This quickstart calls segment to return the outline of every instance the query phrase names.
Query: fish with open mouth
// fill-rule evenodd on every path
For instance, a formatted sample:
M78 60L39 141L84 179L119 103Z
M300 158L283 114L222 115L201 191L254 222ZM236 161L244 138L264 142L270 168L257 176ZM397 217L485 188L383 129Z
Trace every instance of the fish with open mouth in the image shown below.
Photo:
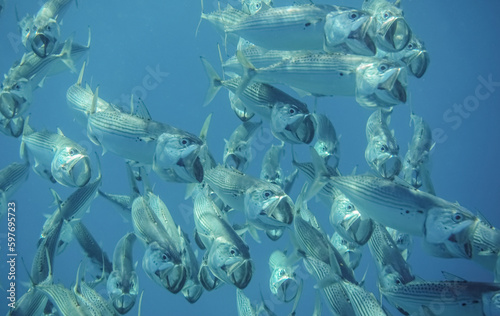
M293 300L299 292L300 283L295 271L299 266L293 266L294 263L292 257L287 258L286 252L276 250L269 256L269 266L271 273L269 281L269 286L272 294L282 302L289 302Z
M382 107L389 107L406 102L407 96L406 90L407 82L406 69L397 63L389 60L372 57L345 54L304 52L300 54L296 53L290 57L269 66L257 68L250 62L242 52L237 52L238 59L244 68L244 74L243 79L235 95L239 95L253 81L271 84L280 83L287 85L306 94L317 96L355 96L358 103L367 108Z
M392 113L392 109L388 111L380 109L378 109L371 114L366 125L366 136L368 144L365 151L365 158L369 166L378 174L383 178L392 179L400 173L402 166L401 160L399 156L399 147L393 133L389 129L390 118Z
M402 9L400 7L401 0L397 0L394 4L386 0L365 0L362 5L362 9L368 12L372 15L372 21L368 33L374 41L377 47L387 52L398 52L405 48L412 36L412 30L404 18Z
M31 104L32 100L32 88L27 78L21 78L10 86L4 87L0 93L0 113L7 118L12 118L19 117L26 112Z
M205 187L200 190L194 198L194 216L196 229L196 233L206 250L201 266L199 274L199 278L204 288L210 291L221 285L221 282L232 284L241 289L245 288L251 280L253 272L253 264L250 258L249 247L235 231L228 222L225 216L214 202L209 195L208 188Z
M320 114L314 113L314 117L316 124L316 131L317 139L314 148L317 152L320 157L324 160L325 164L329 164L335 170L338 166L340 157L339 142L335 129L332 123L328 117L324 114Z
M132 233L128 233L120 239L115 247L113 258L113 270L109 276L107 282L107 288L108 294L116 311L121 314L126 314L134 305L138 294L139 284L139 279L134 269L134 265L132 257L133 244L137 237Z
M249 164L252 160L252 144L263 122L252 122L248 121L242 123L234 130L229 139L225 142L223 164L227 167L232 167L243 172L248 168Z
M293 203L289 196L277 185L268 182L245 174L235 169L231 169L220 166L214 168L206 171L205 177L205 181L224 203L236 210L244 212L247 221L256 228L264 230L270 230L283 228L291 224L293 220Z
M21 157L32 157L35 162L33 169L38 175L49 180L54 183L57 182L65 186L77 187L81 187L87 184L91 176L91 168L90 159L85 148L68 138L58 129L58 133L53 133L46 131L35 132L28 124L29 119L26 119L23 131L20 153Z

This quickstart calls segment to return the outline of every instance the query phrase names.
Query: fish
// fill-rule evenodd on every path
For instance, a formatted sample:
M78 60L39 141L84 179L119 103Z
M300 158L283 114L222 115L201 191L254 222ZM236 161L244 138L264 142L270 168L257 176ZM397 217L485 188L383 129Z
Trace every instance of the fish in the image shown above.
M51 274L54 261L55 253L61 231L62 225L63 223L61 219L59 222L55 224L49 234L38 244L37 249L34 255L33 262L31 268L30 278L33 285L41 285L42 283L47 284L49 279L51 280L52 275Z
M199 274L200 281L205 289L209 291L220 285L220 281L234 285L241 290L248 285L253 275L254 266L250 256L249 247L234 230L218 207L209 196L208 188L204 188L194 197L194 216L197 233L203 244L207 250L203 259ZM215 278L207 279L211 273Z
M412 236L406 233L398 232L400 231L387 227L386 228L386 229L394 241L404 260L408 260L409 256L410 258L411 251L413 247L413 240Z
M184 250L182 259L186 268L186 283L181 291L187 301L193 304L200 298L203 293L203 287L198 277L198 273L200 268L196 254L191 247L189 239L185 233L181 231L179 226L179 233L182 239L182 249Z
M253 159L252 154L252 145L257 133L262 125L262 121L257 123L251 122L244 122L237 127L230 136L229 140L225 142L223 162L224 166L228 167L232 167L243 172L248 168L249 164Z
M22 133L24 125L24 118L22 117L18 117L11 119L5 118L0 112L0 132L7 136L14 137L16 138L22 135Z
M495 271L496 266L500 265L500 261L497 259L500 252L500 235L499 230L484 219L479 218L470 237L472 249L472 260L478 263L490 271Z
M293 259L287 257L285 252L278 250L274 250L269 257L269 266L271 273L269 281L269 286L272 294L279 300L283 302L289 302L295 299L295 298L299 292L300 284L299 279L294 271L299 267L297 266L293 266Z
M252 15L242 15L242 18L225 26L226 33L240 36L259 46L273 50L314 50L339 51L335 46L344 45L348 48L348 52L356 54L366 54L371 55L375 54L373 42L366 35L365 26L370 19L369 14L355 9L329 5L297 5L271 8L264 10Z
M316 132L317 138L314 147L318 154L325 162L325 164L329 164L335 170L338 166L340 157L339 140L336 133L335 129L332 123L328 117L323 114L319 114L315 113L313 115L316 122Z
M254 117L255 113L248 109L247 107L240 98L235 95L232 91L228 91L228 95L231 107L231 108L238 118L243 122L245 122L249 120L253 117Z
M336 195L331 208L329 219L330 223L338 234L347 241L359 245L363 245L367 243L371 236L374 228L373 229L374 222L370 219L362 218L361 214L356 208L354 204L349 201L342 193Z
M90 159L85 148L65 136L59 128L57 133L52 133L47 130L36 132L29 126L28 121L26 118L23 130L23 134L20 151L21 157L29 156L34 158L35 163L32 167L35 172L41 177L49 180L54 183L56 182L64 186L75 187L83 187L89 182L91 175L91 168Z
M133 257L133 244L137 237L132 233L128 233L120 239L115 247L113 258L113 270L109 276L107 282L107 291L114 308L118 313L123 314L127 313L134 305L137 297L139 285L139 280L134 268Z
M79 277L80 271L85 269L80 265L77 272L77 277L75 286L73 288L73 292L79 304L86 307L90 311L90 315L115 316L116 312L111 302L101 296L94 288L94 287L86 283L83 276L81 278ZM82 276L86 273L83 271Z
M72 222L72 231L78 242L88 258L91 260L92 264L96 267L98 271L98 275L109 276L113 269L112 264L107 255L99 245L95 239L85 225L79 220Z
M379 175L384 178L391 179L398 175L401 170L402 166L401 160L399 156L399 147L393 133L389 129L388 125L389 125L392 112L392 108L388 111L378 109L371 114L366 124L366 136L368 144L365 151L365 158L369 166Z
M220 5L217 11L207 14L203 12L203 6L200 20L200 24L203 19L208 21L222 37L224 40L224 44L227 45L227 43L237 45L240 37L234 34L226 33L225 29L230 25L238 22L243 16L248 16L249 14L241 10L236 9L228 3L224 9L220 9Z
M358 267L361 260L362 254L362 247L355 243L345 240L341 235L334 231L330 240L332 244L338 251L344 260L347 265L350 269L354 270Z
M33 20L33 31L37 31L34 33L30 32L27 36L29 40L31 48L39 57L44 58L51 54L60 36L60 28L56 19L60 19L68 8L72 0L50 0L45 2L39 10Z
M403 161L403 179L414 187L429 193L435 195L435 190L431 180L428 166L430 153L435 144L432 139L432 132L428 124L423 119L423 118L413 113L411 115L411 120L414 125L414 131L411 142Z
M278 229L283 228L291 224L293 220L293 203L288 195L278 186L269 182L252 177L234 169L229 169L220 165L207 171L205 177L205 181L214 191L224 203L237 210L243 211L248 222L255 227L259 229L266 230Z
M54 304L58 309L62 315L76 315L85 316L90 315L90 312L86 306L79 303L73 291L69 290L59 283L60 284L55 284L43 285L38 287Z
M28 79L24 78L21 78L13 84L9 86L5 86L0 93L0 113L6 118L10 118L10 119L19 117L25 114L32 102L32 88Z
M236 298L238 314L240 316L257 316L259 308L258 307L253 305L248 297L244 294L243 290L242 290L238 288L236 290Z
M376 47L388 52L398 52L405 48L412 36L412 30L404 18L402 9L400 7L400 1L396 1L394 4L386 0L367 0L363 2L362 9L368 12L372 15L372 21L368 33L371 36L375 43Z
M186 268L182 261L182 255L179 243L176 243L179 237L177 234L172 235L168 226L173 226L174 222L166 224L164 220L166 213L159 209L154 210L150 203L148 195L135 198L132 207L132 219L136 236L144 242L146 249L141 266L151 279L174 294L179 292L184 287L186 280ZM155 202L160 203L160 201Z
M283 173L280 164L283 155L284 147L283 141L280 145L276 145L272 144L270 148L266 152L263 159L262 164L260 175L260 179L273 183L283 188Z
M0 170L0 219L7 213L8 205L7 203L14 194L26 181L29 175L29 163L27 160L23 162L25 163L14 162L10 164L4 168Z
M239 95L235 95L252 114L258 113L265 120L270 122L272 132L275 137L283 141L296 144L306 143L310 143L314 136L314 121L313 121L306 104L292 97L286 93L270 85L256 82L251 84L242 91ZM221 80L217 73L207 60L201 57L202 62L209 80L209 87L205 101L205 105L209 103L215 96L221 87L228 89L231 93L236 93L243 79L239 77L232 78L228 80ZM237 116L241 118L241 113Z
M497 293L500 289L498 283L469 282L462 280L440 281L424 281L416 280L407 284L381 288L380 290L389 303L394 306L401 312L406 315L414 314L419 312L421 306L426 306L435 312L439 311L440 315L486 315L485 307L491 302L489 298L493 293ZM435 304L439 304L439 310L436 310ZM498 312L498 305L495 311Z
M247 85L253 81L261 82L270 84L281 83L314 96L355 96L357 101L360 105L368 108L383 107L389 107L406 102L406 95L407 77L406 70L399 65L391 61L372 57L354 55L329 53L303 53L264 68L257 68L248 61L242 53L237 52L238 59L243 66L245 74L236 94L245 89Z
M242 11L248 14L249 14L253 15L262 10L266 10L272 7L273 5L273 1L271 0L242 0Z

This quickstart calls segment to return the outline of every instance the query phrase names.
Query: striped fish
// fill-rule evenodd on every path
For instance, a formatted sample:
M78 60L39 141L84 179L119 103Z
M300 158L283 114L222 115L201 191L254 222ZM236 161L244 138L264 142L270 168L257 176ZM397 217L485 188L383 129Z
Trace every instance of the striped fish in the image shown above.
M42 285L38 287L40 291L46 294L58 309L60 313L64 316L88 316L90 315L95 316L99 315L91 313L85 305L81 305L77 300L74 292L66 288L61 284L51 284L49 285Z
M229 140L225 142L223 161L224 167L231 167L243 172L248 168L249 164L252 160L252 143L254 140L258 131L262 125L262 121L257 123L251 122L244 122L237 127L230 136Z
M25 161L24 163L20 163L16 162L10 164L6 167L0 170L0 219L7 213L7 204L10 199L19 188L27 179L29 175L29 162Z

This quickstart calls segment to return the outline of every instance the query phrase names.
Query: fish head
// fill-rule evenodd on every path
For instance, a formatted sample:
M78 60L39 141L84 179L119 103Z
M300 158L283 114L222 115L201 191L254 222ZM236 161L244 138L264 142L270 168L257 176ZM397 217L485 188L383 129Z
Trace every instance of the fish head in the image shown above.
M371 139L365 151L365 159L372 169L380 174L383 178L392 179L397 175L398 175L402 168L402 163L398 154L399 150L399 146L393 141L389 139L381 139L377 137Z
M255 114L255 113L249 110L240 98L233 93L234 92L229 91L229 97L231 108L238 118L243 122L245 122L251 119Z
M355 243L350 242L345 239L336 231L331 238L332 245L337 249L339 253L347 264L350 269L354 269L358 267L361 260L362 254L362 247Z
M91 175L91 168L90 159L83 148L72 147L63 147L57 151L52 161L51 166L52 175L57 182L63 185L73 187L81 187L85 185L89 182Z
M36 28L34 24L34 19L32 15L27 14L25 17L18 22L18 24L21 34L21 39L23 44L26 48L30 50L31 49L31 45L29 45L36 32Z
M257 227L268 230L269 229L278 229L286 226L292 223L293 219L293 203L289 196L285 194L281 188L274 184L266 182L259 185L254 186L247 190L244 199L245 215L248 220Z
M175 254L171 253L169 249L160 245L156 242L152 242L147 247L143 258L142 265L143 269L151 279L174 294L179 292L184 287L186 280L186 268L180 261Z
M338 166L340 158L338 143L333 141L329 139L318 139L315 144L314 147L319 156L325 160L325 163L328 163L332 168L336 169Z
M309 144L315 136L315 122L305 105L301 106L295 104L278 102L273 106L271 117L271 129L274 136L283 141L292 143L293 144Z
M7 118L19 117L26 112L32 101L32 89L28 79L22 78L5 87L0 94L0 113Z
M430 62L429 54L425 48L423 41L422 41L415 36L412 36L411 40L408 43L404 49L400 52L396 53L394 57L404 63L408 68L411 74L418 78L423 76Z
M398 64L385 59L380 60L361 64L356 71L356 87L355 91L356 101L361 105L369 108L378 107L391 107L398 104L407 102L407 94L406 90L407 84L407 71Z
M41 58L44 58L53 53L55 47L60 36L60 27L56 20L51 18L46 21L43 25L39 25L35 34L31 41L31 47L34 53Z
M346 197L336 197L332 205L329 219L336 232L346 240L360 245L365 244L369 239L374 229L372 220L368 218L364 219L354 205Z
M220 237L215 239L209 251L207 263L214 275L227 283L233 284L238 288L242 289L246 287L252 278L253 270L253 264L246 244L237 245L223 237Z
M132 273L123 274L115 270L109 275L107 283L107 290L110 298L114 307L120 314L124 314L128 312L134 305L138 294L138 277L134 270L130 272Z
M413 246L413 239L411 235L407 233L401 232L397 230L387 227L386 228L387 230L394 241L405 261L407 261L408 257L410 256L411 250Z
M246 170L248 168L249 162L252 158L251 151L250 142L241 140L237 142L226 142L224 150L223 164L226 166L235 168L236 169L242 171Z
M191 134L179 130L177 133L164 133L159 136L153 159L153 170L163 179L167 181L178 182L185 182L190 183L202 181L204 172L202 162L199 156L203 142L197 137Z
M299 290L300 284L296 278L295 273L291 267L278 267L272 271L269 284L271 292L282 302L289 302L293 300L296 296Z
M24 121L23 117L18 117L10 119L6 118L0 113L0 132L8 136L17 137L21 136L23 129L24 125Z
M366 10L372 14L373 18L370 29L370 33L376 43L377 47L387 52L395 52L400 51L405 48L411 38L412 34L411 29L404 18L402 10L393 4L386 1L368 1L363 4L363 9Z
M371 23L371 17L369 13L365 11L354 9L347 9L345 10L331 12L327 15L324 29L325 33L325 51L329 51L329 48L344 44L345 44L349 47L353 54L372 56L376 54L376 47L371 37L368 33L369 27Z
M425 241L432 244L443 244L451 256L470 259L472 255L471 237L473 237L473 230L478 222L478 218L464 208L452 203L448 206L442 207L433 207L428 212L425 224Z

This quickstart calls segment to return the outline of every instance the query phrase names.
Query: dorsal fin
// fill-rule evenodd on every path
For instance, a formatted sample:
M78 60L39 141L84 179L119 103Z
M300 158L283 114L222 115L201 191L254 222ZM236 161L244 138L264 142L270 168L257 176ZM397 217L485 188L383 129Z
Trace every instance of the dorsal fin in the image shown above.
M137 109L135 115L136 116L143 119L147 120L151 120L151 116L145 104L141 98L139 98L138 101Z
M86 65L86 61L84 61L76 84L77 85L81 87L82 85L83 77Z

